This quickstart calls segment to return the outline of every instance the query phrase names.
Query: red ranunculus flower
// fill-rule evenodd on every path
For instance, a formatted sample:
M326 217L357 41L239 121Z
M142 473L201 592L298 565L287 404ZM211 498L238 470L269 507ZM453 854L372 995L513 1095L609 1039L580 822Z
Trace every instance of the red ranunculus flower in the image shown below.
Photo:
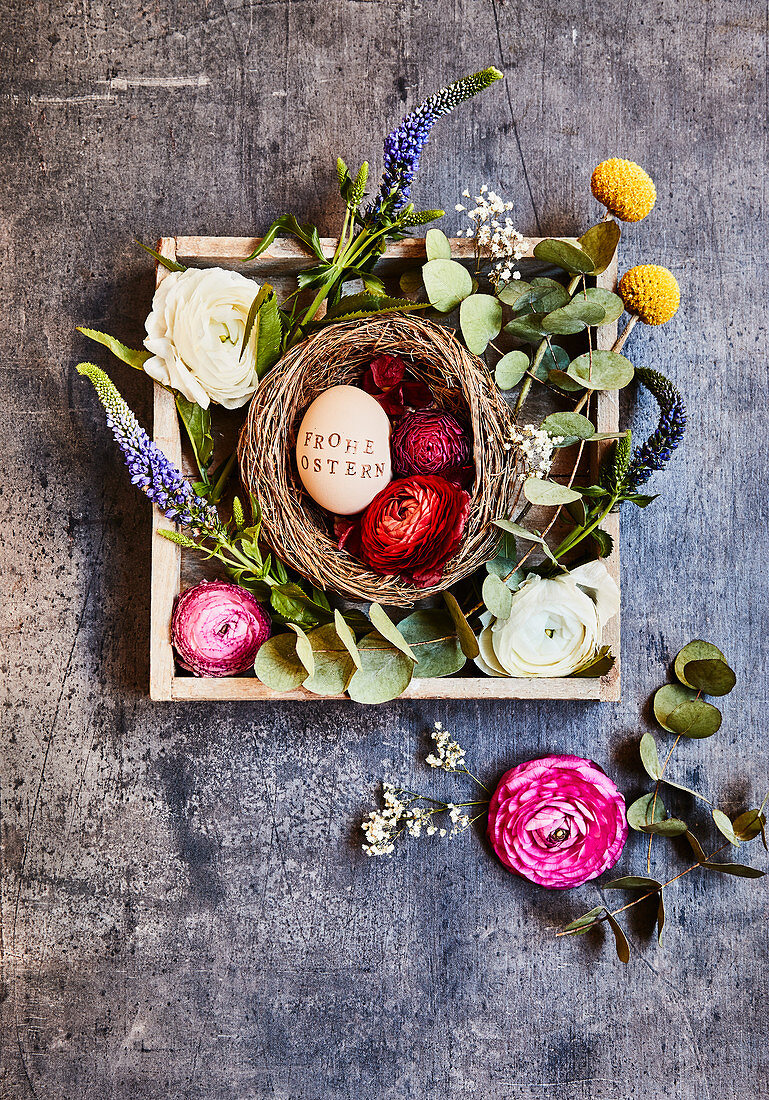
M396 474L404 476L415 474L435 474L443 476L452 481L459 480L461 484L467 484L472 476L472 468L469 464L471 450L470 439L465 427L452 414L436 409L416 411L404 417L398 422L391 439L391 450L393 470Z
M361 522L361 558L374 570L385 575L398 575L421 588L439 582L445 562L459 546L469 513L470 497L465 491L441 477L433 475L418 475L392 481L376 496L364 513Z
M409 407L415 408L427 407L433 403L432 392L427 385L408 376L405 362L401 357L384 354L373 360L363 379L363 389L374 397L381 405L389 417L394 420L405 414Z

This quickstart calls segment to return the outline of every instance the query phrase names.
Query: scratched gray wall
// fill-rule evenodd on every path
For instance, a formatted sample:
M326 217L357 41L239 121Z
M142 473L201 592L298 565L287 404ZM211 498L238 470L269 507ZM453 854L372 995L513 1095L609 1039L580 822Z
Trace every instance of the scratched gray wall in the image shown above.
M659 949L641 921L629 924L635 955L625 971L599 939L554 940L557 924L597 903L596 889L551 894L515 880L490 858L479 837L409 844L393 861L366 861L355 829L381 775L435 783L420 761L425 731L437 717L454 728L483 776L550 749L593 755L633 794L643 784L633 754L649 695L680 643L702 634L724 647L741 679L717 738L682 748L675 773L739 810L767 786L766 350L767 10L750 0L595 0L380 0L175 0L2 0L0 155L2 159L2 551L2 1049L0 1090L3 1100L180 1097L211 1100L495 1100L767 1097L767 892L764 884L689 876L672 895L666 946ZM597 216L587 185L594 162L621 154L646 164L659 186L659 211L627 234L622 261L658 260L678 272L685 304L665 333L636 332L630 349L639 362L669 370L689 396L692 429L655 505L623 527L624 699L619 705L402 703L370 711L351 705L155 706L146 699L150 509L127 486L90 388L72 375L74 362L94 353L73 330L84 321L139 342L153 274L129 239L171 233L251 234L286 209L316 219L327 234L335 229L334 157L378 159L382 132L425 93L489 62L504 68L508 79L439 127L415 192L419 202L451 208L463 186L489 181L515 200L522 230L570 233ZM148 382L117 364L112 373L147 424L151 416ZM686 853L659 843L656 870L676 874ZM641 845L634 838L620 867L640 869ZM644 402L633 414L647 427L652 411Z

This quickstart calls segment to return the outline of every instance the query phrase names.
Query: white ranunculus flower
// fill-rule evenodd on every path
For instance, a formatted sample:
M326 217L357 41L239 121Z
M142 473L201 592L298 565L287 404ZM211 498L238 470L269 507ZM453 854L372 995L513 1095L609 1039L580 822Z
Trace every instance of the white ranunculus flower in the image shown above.
M600 644L603 625L620 610L619 588L601 561L593 561L553 579L544 579L535 574L530 575L513 594L510 616L502 621L487 614L479 640L480 655L475 661L485 673L492 676L541 677L567 676L588 662Z
M154 354L144 365L145 372L158 381L180 392L189 400L206 409L211 401L230 409L239 408L248 402L258 385L252 340L240 359L241 346L250 307L260 288L258 283L236 272L220 268L200 269L190 268L185 271L169 273L157 288L146 324L145 348Z

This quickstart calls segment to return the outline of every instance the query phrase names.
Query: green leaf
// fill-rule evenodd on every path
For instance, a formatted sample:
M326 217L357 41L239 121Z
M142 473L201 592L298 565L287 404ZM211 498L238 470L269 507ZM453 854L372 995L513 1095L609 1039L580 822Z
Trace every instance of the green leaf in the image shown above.
M272 287L268 284L264 284L259 289L251 304L247 317L240 349L239 359L241 361L249 342L250 337L260 309L265 300L272 291Z
M636 831L640 831L650 824L664 820L666 812L661 799L652 792L642 796L633 802L627 809L627 818L629 826Z
M135 369L142 370L147 360L152 357L152 353L145 349L137 350L131 349L115 338L100 331L78 326L76 330L88 338L106 347L120 360Z
M541 327L545 332L560 335L576 334L588 326L602 322L605 316L605 310L599 305L577 297L571 300L567 305L546 314L541 323Z
M609 324L617 320L624 311L624 302L618 295L610 291L596 287L589 287L585 292L584 300L592 305L596 305L603 309L604 315L601 325Z
M624 388L633 378L634 368L626 357L616 352L610 351L595 350L579 356L570 363L567 375L589 390L615 390Z
M314 627L328 620L332 617L324 607L316 602L304 592L302 588L296 583L290 582L273 586L270 591L270 598L273 609L281 616L288 621L292 621L306 627Z
M382 636L399 649L416 664L417 658L399 629L392 621L381 606L377 603L372 603L369 609L369 616L372 623Z
M426 232L425 243L427 259L429 261L437 259L451 259L451 247L448 239L444 233L436 228L431 228Z
M435 259L427 262L422 269L422 276L426 291L431 305L440 312L447 313L454 309L472 293L472 279L468 270L456 261L444 259Z
M531 290L531 284L523 280L510 280L497 290L497 297L504 303L512 307L514 307L519 300L527 295Z
M558 239L546 239L538 243L534 249L534 256L542 262L552 264L572 273L591 273L595 271L595 263L588 253L581 248L576 240L572 242Z
M599 558L606 558L612 553L614 542L608 532L601 528L595 528L590 535L596 546Z
M307 676L307 671L297 656L296 647L297 638L289 632L272 636L263 643L257 654L255 664L255 674L262 683L273 690L280 692L292 690L300 686Z
M204 409L196 403L188 401L181 393L175 392L175 403L180 420L184 426L192 446L197 466L201 472L206 471L210 465L213 455L214 444L211 432L211 416L210 409Z
M649 834L671 837L684 834L688 831L688 827L683 820L676 818L669 818L655 823L642 825L639 831Z
M729 694L733 689L736 683L736 677L734 672L725 661L718 659L689 661L685 664L683 672L683 680L688 685L711 696L719 697Z
M670 731L667 724L669 716L679 704L694 698L695 692L688 688L675 684L668 684L659 688L654 695L653 708L655 717L661 726Z
M469 350L478 356L484 353L490 341L496 338L502 327L502 305L494 296L486 294L473 294L463 300L460 307L460 326L465 343Z
M553 436L565 438L561 446L567 446L579 440L590 439L595 433L595 427L588 418L578 413L570 412L556 412L546 417L541 424L541 429L545 430Z
M737 817L733 823L734 832L741 841L750 841L760 834L765 826L765 816L757 809L752 809L744 812Z
M586 931L596 923L600 923L595 918L600 915L605 913L605 906L601 905L592 909L574 920L564 927L563 931L566 932L580 930Z
M670 732L694 739L700 739L709 737L716 733L721 726L722 718L720 711L714 706L701 699L693 699L678 705L668 716L665 726Z
M334 610L334 623L337 634L350 655L355 667L359 668L361 665L361 661L356 642L354 633L338 608Z
M315 661L312 646L307 635L302 628L302 627L294 623L288 623L288 628L297 634L296 645L296 654L304 667L309 677L313 677L315 670Z
M188 269L184 265L168 257L163 256L156 250L144 244L136 238L134 242L147 253L155 259L155 261L168 270L174 272L182 272Z
M697 639L690 642L680 650L675 659L674 666L675 676L683 683L687 683L684 679L684 670L687 663L704 660L716 660L727 661L724 655L714 644Z
M598 274L606 270L613 258L620 238L620 228L614 220L603 221L592 227L578 239L581 247L592 259L594 263L593 272Z
M509 617L512 605L512 593L505 583L494 573L489 573L483 581L482 590L482 598L489 611L498 619L505 620Z
M735 863L715 863L704 861L700 865L705 868L722 873L728 874L739 877L755 879L765 876L765 872L749 866Z
M718 829L734 847L740 847L740 842L739 838L736 834L730 819L724 812L716 808L712 809L712 816L715 824Z
M610 913L607 912L607 919L614 933L617 956L623 964L627 965L630 957L630 950L628 942L622 929L615 917Z
M257 314L257 326L255 358L255 367L258 378L262 378L280 358L282 345L282 334L277 297L272 293L263 303Z
M504 391L508 391L519 383L529 368L530 362L529 358L522 350L514 350L502 356L496 365L495 372L495 380L499 388Z
M686 833L686 838L690 845L694 854L698 861L702 862L707 860L707 857L699 841L693 833L688 829Z
M379 704L395 699L405 691L411 681L414 670L414 662L378 632L373 632L361 638L358 647L362 666L355 671L348 685L348 694L354 701L367 704Z
M536 505L553 506L564 504L580 499L581 494L575 490L552 481L543 480L534 476L530 476L524 481L523 488L524 497L531 503Z
M390 297L386 295L363 292L354 294L343 295L337 303L329 309L324 320L351 319L374 316L384 313L397 311L404 312L427 308L429 303L416 303L407 298Z
M266 251L278 233L282 231L298 238L320 261L325 261L317 229L309 224L300 227L295 215L283 215L275 220L261 239L257 247L243 262L250 262Z
M464 666L466 659L462 651L453 621L447 611L435 609L414 612L399 623L399 629L417 657L417 664L414 670L414 677L418 679L442 677L454 674Z
M504 331L515 338L524 342L534 345L539 345L546 334L538 325L533 323L530 319L517 319L510 322L504 326ZM538 315L529 315L533 318L538 318Z
M621 889L642 890L640 889L658 890L662 890L662 883L652 878L629 876L625 876L606 883L599 884L602 890Z
M510 520L498 519L493 521L495 526L508 533L525 540L541 544L543 540L542 536L536 532L532 532Z
M400 289L407 298L416 298L420 293L423 287L423 283L421 270L413 269L404 272L400 277L399 282Z
M312 693L324 696L340 695L345 691L356 667L351 655L338 633L335 624L328 624L312 631L306 636L311 648L314 664L314 671L304 682L303 686Z
M659 758L656 742L653 736L648 733L644 733L640 742L640 758L647 773L653 780L659 780L662 776L662 767Z
M454 595L449 591L441 593L453 621L463 653L469 659L474 659L480 652L477 640Z
M584 388L581 383L574 380L564 371L560 369L555 369L548 372L548 380L551 384L568 393L580 391Z
M664 892L661 890L659 894L657 914L657 922L658 942L661 946L662 940L662 934L665 922Z
M537 376L543 381L548 380L550 373L555 370L563 372L567 369L570 362L570 358L566 349L550 341L545 349L538 369ZM571 379L568 379L570 385L576 386ZM542 372L541 378L539 373L540 367Z
M585 664L570 674L571 677L578 678L594 678L606 675L613 667L616 662L616 658L611 654L609 646L601 646L596 652Z

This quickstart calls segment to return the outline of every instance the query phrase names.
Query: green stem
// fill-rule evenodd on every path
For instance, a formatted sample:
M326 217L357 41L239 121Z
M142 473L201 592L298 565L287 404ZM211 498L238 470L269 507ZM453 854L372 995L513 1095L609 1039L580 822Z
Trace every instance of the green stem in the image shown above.
M212 491L209 499L215 504L220 500L227 482L231 475L237 459L237 452L233 451L226 463Z

